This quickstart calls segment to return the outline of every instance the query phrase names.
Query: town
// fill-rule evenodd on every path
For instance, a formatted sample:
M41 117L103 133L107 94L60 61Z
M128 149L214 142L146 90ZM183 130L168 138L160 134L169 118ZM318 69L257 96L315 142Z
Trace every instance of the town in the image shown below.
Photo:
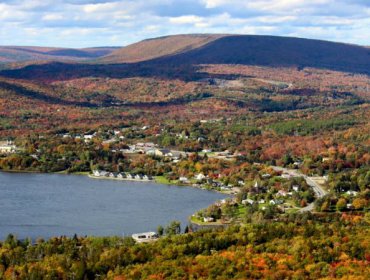
M243 163L243 153L236 151L230 153L229 149L217 151L205 146L197 152L187 151L160 146L162 133L175 138L185 138L189 141L206 142L207 135L192 138L178 133L168 133L165 129L148 139L155 139L157 143L153 142L138 141L133 135L141 133L151 128L146 126L140 128L132 127L105 131L101 130L78 134L71 133L55 134L55 141L59 141L63 146L70 145L76 145L88 151L94 150L107 155L116 161L116 165L101 164L101 160L96 159L81 171L86 171L91 178L117 180L140 181L144 182L153 181L160 183L194 187L224 193L232 196L194 214L190 219L194 224L202 225L209 224L228 224L232 222L247 220L260 215L264 217L273 217L280 214L320 210L314 203L326 196L328 176L307 176L303 174L299 170L303 163L299 158L290 161L290 169L283 168L257 163ZM345 210L356 209L353 204L358 191L344 188L338 191L346 196ZM224 168L234 168L233 174L222 173L222 169L216 174L206 166L211 162L222 164ZM2 145L8 147L5 154L24 154L24 148L17 147L13 142L8 141ZM40 160L42 156L42 149L38 148L34 154L28 155L34 160ZM38 136L40 143L45 142L45 137ZM59 162L66 160L65 154ZM179 167L188 165L184 170ZM324 163L329 159L323 158ZM205 125L209 123L200 121Z

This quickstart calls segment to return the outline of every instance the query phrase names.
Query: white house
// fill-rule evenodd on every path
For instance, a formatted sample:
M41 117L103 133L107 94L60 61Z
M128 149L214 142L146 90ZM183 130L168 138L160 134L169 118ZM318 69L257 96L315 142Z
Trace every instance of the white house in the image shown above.
M247 204L253 205L254 203L255 202L251 199L245 199L244 201L243 199L241 203L244 205L248 205Z
M152 177L147 175L145 175L141 178L146 181L152 180Z
M96 133L92 134L86 134L83 136L85 140L85 141L89 141L93 139L96 135Z
M159 236L154 232L146 232L148 233L143 233L133 234L132 237L136 242L141 243L145 243L152 242L158 240Z
M156 154L156 150L154 149L148 149L148 151L147 149L145 153L148 155L153 156Z
M189 181L190 180L186 177L183 176L179 177L179 181L183 183L188 183Z
M196 175L195 174L195 179L199 181L204 180L202 179L206 179L206 176L204 174L200 173Z
M155 155L161 157L171 157L172 155L171 151L167 149L155 149Z
M204 216L203 221L208 223L209 222L214 222L214 218L212 217L205 217Z
M270 200L269 203L270 205L274 205L281 204L284 202L280 200Z
M279 196L287 197L285 196L287 196L287 192L283 190L279 190L277 194Z
M109 176L109 173L105 171L95 170L94 169L93 174L94 176L99 177L104 177Z

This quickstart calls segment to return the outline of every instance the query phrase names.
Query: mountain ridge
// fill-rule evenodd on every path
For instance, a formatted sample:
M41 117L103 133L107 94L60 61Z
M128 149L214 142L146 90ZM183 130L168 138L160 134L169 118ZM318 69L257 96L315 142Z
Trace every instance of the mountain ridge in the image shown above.
M0 76L14 78L53 81L58 79L67 80L73 78L92 77L120 78L139 77L156 77L189 80L205 78L211 76L202 74L200 69L205 65L239 65L269 67L292 67L298 69L313 68L370 75L370 49L362 46L319 40L289 37L258 35L196 34L194 35L177 35L148 39L111 52L107 55L100 58L81 58L78 51L73 53L76 57L69 61L50 60L53 62L22 65L0 71ZM55 54L68 54L72 49L64 50L48 49Z
M269 66L281 66L310 67L327 68L333 70L345 71L352 72L359 68L359 72L370 73L370 51L368 47L344 43L293 37L286 37L263 35L240 35L220 34L216 35L200 34L193 35L179 35L156 38L142 41L113 52L107 56L98 59L98 62L119 64L126 63L132 63L131 57L124 56L120 57L122 53L130 53L125 51L134 47L139 50L141 45L145 44L145 50L150 53L153 58L144 60L138 62L164 64L235 64ZM212 38L201 44L191 45L191 48L176 53L169 51L162 51L156 55L151 54L156 52L156 46L171 39L181 38L181 36L187 36L185 38ZM152 42L156 42L152 46L148 45Z
M135 63L170 55L178 54L190 50L198 48L227 35L217 34L182 34L178 35L172 35L146 39L136 43L128 45L105 56L100 59L101 62L110 63L119 61L121 63Z

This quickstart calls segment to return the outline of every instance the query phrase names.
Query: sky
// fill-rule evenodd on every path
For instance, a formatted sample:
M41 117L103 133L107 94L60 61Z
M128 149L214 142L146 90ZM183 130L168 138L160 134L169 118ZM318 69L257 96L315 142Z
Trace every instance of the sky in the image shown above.
M0 0L0 45L56 46L76 48L98 46L124 46L144 39L175 34L208 33L249 34L286 36L319 39L370 46L370 0L186 0L106 0Z

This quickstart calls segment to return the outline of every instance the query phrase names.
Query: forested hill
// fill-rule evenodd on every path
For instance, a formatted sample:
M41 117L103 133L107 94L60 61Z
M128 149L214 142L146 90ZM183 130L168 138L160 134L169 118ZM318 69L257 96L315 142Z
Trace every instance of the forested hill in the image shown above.
M40 61L77 61L97 58L103 56L105 56L118 48L115 47L106 47L90 48L82 49L62 48L40 47L6 46L0 46L0 63L8 63Z
M266 66L287 66L323 68L327 69L352 72L370 73L370 52L369 48L348 44L317 40L286 37L246 35L193 35L179 36L177 35L150 40L146 40L124 48L114 52L108 56L101 59L102 62L110 62L121 63L142 61L148 58L153 58L150 62L155 62L161 64L236 64ZM138 57L141 51L142 58Z
M370 75L370 48L361 46L317 40L271 36L241 35L176 35L146 40L115 51L111 49L84 49L80 50L66 49L56 49L44 50L42 55L53 55L53 61L60 57L67 58L74 56L73 60L66 63L49 63L38 65L25 65L14 70L9 70L0 71L0 76L11 78L16 78L49 81L64 80L87 77L122 78L137 77L173 78L190 81L211 77L198 70L200 65L219 65L223 68L228 65L255 66L260 66L273 68L280 67L294 68L300 70L307 68L312 68ZM31 50L40 56L40 50L36 48ZM88 64L81 61L88 59Z
M107 63L132 63L146 61L152 59L164 57L181 53L185 53L195 49L197 49L213 41L223 37L226 35L208 34L203 35L178 35L155 38L142 41L117 50L100 59L100 61Z

